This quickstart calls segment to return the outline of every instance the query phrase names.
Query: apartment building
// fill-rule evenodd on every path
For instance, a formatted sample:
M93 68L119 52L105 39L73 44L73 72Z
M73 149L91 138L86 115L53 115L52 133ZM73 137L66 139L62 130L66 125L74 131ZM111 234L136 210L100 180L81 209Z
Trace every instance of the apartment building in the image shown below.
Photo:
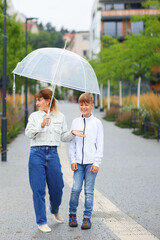
M89 57L90 41L90 35L89 31L79 31L81 32L76 32L74 35L74 36L70 42L69 47L67 49L73 52L78 54L83 57Z
M125 36L131 32L134 33L139 33L139 31L143 31L144 27L144 25L142 21L137 22L133 22L131 21L131 17L135 15L156 15L157 11L156 9L151 9L153 8L146 9L142 6L142 2L144 2L144 0L134 0L136 1L130 0L95 0L94 4L92 8L92 18L90 32L90 59L94 58L95 54L99 53L101 46L101 37L104 35L108 35L113 37L117 37L120 39L118 40L123 40L124 36Z

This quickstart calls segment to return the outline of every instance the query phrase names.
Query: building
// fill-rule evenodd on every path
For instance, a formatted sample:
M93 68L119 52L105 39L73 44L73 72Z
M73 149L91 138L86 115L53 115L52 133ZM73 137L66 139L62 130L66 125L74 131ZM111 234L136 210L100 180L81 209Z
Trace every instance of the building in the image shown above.
M78 54L83 57L87 57L89 58L90 41L90 35L89 31L79 31L81 32L76 32L74 35L74 36L70 42L69 47L67 49L73 52Z
M142 21L137 22L133 22L131 21L131 17L135 15L156 15L157 11L156 9L146 9L142 6L142 2L144 2L144 0L108 0L95 0L94 4L92 8L92 18L90 32L90 59L94 58L95 54L99 53L101 46L101 37L104 35L108 35L114 37L119 37L120 40L124 38L124 36L125 36L131 32L134 33L139 33L139 31L144 29L144 25Z
M16 20L21 22L24 26L25 28L25 22L27 17L26 17L23 13L17 12L12 2L12 0L7 0L7 12L8 16L14 16L14 15L16 16ZM31 20L29 22L28 20L27 26L27 30L33 33L37 34L39 33L39 29L36 23L37 22L35 22Z
M66 42L69 44L73 38L74 37L74 33L66 33L63 35L63 39L68 41Z

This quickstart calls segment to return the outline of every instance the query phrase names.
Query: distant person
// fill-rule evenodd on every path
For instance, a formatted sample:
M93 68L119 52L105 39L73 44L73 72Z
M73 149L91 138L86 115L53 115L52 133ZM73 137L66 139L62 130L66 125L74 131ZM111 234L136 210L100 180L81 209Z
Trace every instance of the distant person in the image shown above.
M74 171L73 180L73 186L71 192L70 200L69 205L69 227L77 227L78 224L76 214L79 201L79 197L82 189L83 181L84 183L85 202L84 205L83 219L81 229L91 229L91 216L93 208L94 194L94 189L95 181L99 168L103 154L103 127L101 121L92 115L91 111L94 107L93 98L93 94L85 93L79 96L79 108L82 115L79 117L73 120L71 128L73 130L77 128L83 130L83 134L85 134L86 138L81 138L77 136L70 142L69 147L69 157L71 165L71 169Z
M46 183L49 191L50 211L58 222L62 224L63 219L59 212L59 207L61 203L62 197L62 190L64 186L61 168L60 160L57 151L57 147L60 146L60 141L70 141L74 138L74 134L80 137L83 137L82 131L76 130L71 131L67 131L67 126L65 118L63 114L57 110L56 101L54 97L51 106L51 111L48 117L47 115L52 95L52 91L48 88L44 88L35 95L36 101L36 105L39 110L32 113L29 117L28 123L26 127L25 132L26 136L31 139L30 147L31 146L29 161L29 175L30 185L33 192L33 198L34 206L36 217L36 221L40 230L44 232L50 232L51 230L47 224L46 209L45 201L46 189Z

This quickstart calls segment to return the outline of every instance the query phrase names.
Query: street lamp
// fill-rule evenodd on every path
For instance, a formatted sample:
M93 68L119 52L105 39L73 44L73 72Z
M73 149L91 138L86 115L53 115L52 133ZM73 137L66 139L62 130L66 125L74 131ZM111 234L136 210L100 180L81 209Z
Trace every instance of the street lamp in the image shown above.
M2 135L2 147L1 154L2 152L1 158L2 156L1 161L7 161L7 126L6 109L6 85L7 83L6 76L7 60L6 62L7 56L7 50L6 52L7 47L7 43L6 28L6 0L4 0L4 26L3 43L3 69L2 84L3 100L2 99L3 105L2 103L3 108L2 113L2 131L1 129Z
M25 78L25 127L26 127L28 120L28 95L27 97L28 93L27 91L28 89L28 80L29 79ZM39 18L31 17L30 18L26 18L25 25L25 44L26 54L27 56L28 48L27 49L28 42L28 36L27 25L29 20L32 20L37 19Z

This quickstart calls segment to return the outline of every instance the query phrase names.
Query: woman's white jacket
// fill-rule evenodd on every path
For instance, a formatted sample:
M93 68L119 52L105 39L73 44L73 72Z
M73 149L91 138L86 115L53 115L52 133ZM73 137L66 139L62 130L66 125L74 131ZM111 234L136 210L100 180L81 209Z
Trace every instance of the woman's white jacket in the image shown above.
M49 118L50 116L50 121L49 125L44 127L45 128L41 128L41 124L43 120L43 118L47 116L47 114L43 111L37 111L35 112L34 112L29 116L28 123L25 130L25 135L31 139L30 146L60 146L60 142L62 141L66 142L71 141L74 137L75 136L71 133L72 132L67 130L67 125L65 117L60 111L55 114L50 113Z

